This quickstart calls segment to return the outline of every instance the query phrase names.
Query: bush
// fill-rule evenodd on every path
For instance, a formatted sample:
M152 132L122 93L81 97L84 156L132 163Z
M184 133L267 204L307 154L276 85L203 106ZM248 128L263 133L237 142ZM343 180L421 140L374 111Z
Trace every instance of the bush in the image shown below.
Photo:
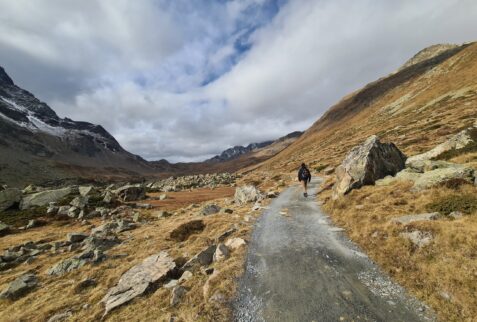
M430 203L426 205L426 210L433 212L438 212L442 214L447 215L454 211L459 211L466 214L470 214L477 211L477 197L473 194L467 193L465 194L457 194L445 196L446 197L437 198Z

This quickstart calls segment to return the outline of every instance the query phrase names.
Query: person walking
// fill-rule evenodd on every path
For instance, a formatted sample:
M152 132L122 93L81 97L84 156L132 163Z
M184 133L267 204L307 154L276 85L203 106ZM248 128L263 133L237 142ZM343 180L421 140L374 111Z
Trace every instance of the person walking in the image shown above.
M302 182L304 193L303 192L304 197L307 197L308 196L307 191L307 185L311 180L311 174L309 170L306 166L305 163L302 163L300 168L298 172L298 179L301 183Z

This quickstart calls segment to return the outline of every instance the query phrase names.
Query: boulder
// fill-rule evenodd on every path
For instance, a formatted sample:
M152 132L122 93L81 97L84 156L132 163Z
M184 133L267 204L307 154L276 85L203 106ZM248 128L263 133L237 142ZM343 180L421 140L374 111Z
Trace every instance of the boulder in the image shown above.
M465 148L472 144L476 144L477 130L475 126L464 130L453 136L446 141L438 145L429 151L421 154L409 157L405 165L413 163L417 161L422 161L439 158L439 157L448 152Z
M406 156L392 143L381 143L377 136L373 135L367 139L364 143L353 148L346 157L340 166L335 171L337 179L333 189L333 199L336 199L354 189L359 188L364 185L369 185L374 184L377 180L385 177L389 175L394 175L405 167Z
M10 233L11 230L10 226L0 221L0 236L4 236Z
M141 263L131 268L121 276L117 285L110 289L102 301L105 305L105 315L115 308L125 303L142 294L152 287L155 284L162 282L168 278L172 272L176 269L176 265L167 252L163 251L162 252L148 257Z
M124 202L140 200L144 199L146 195L146 191L144 186L127 185L120 188L115 191L116 194L120 200Z
M217 247L213 257L213 261L216 262L218 262L223 261L229 257L230 255L229 249L223 244L219 244Z
M74 188L70 187L60 189L52 190L48 190L24 196L20 203L20 209L24 210L34 206L43 206L47 205L52 202L56 202L70 194L74 192Z
M221 208L220 206L213 204L205 206L202 210L202 215L207 216L205 215L210 215L215 214L220 212Z
M95 191L95 190L94 186L81 186L78 188L79 190L80 195L84 197L89 195Z
M10 283L6 289L0 293L0 298L10 299L11 300L15 300L28 293L38 285L38 280L35 274L28 273L19 277Z
M259 189L256 187L252 185L248 185L236 188L234 198L235 203L239 205L243 205L243 204L251 202L255 202L263 199L263 197Z
M183 265L181 269L184 270L188 270L192 271L200 267L201 266L207 266L211 264L213 262L214 254L216 250L217 246L216 245L212 245L205 248L193 257Z
M392 222L405 225L416 221L429 221L438 219L439 215L439 213L438 212L434 212L432 213L414 214L402 216L400 217L394 218L391 220Z
M190 235L195 234L201 232L205 229L205 225L203 221L201 220L193 220L188 222L187 222L180 225L173 230L170 234L170 239L181 242L182 241L184 241L188 239Z
M7 209L20 202L22 195L22 194L21 190L14 188L7 188L7 189L0 191L0 212L1 212Z
M416 175L414 178L414 185L412 189L414 191L419 191L424 190L451 180L460 180L465 181L472 184L474 180L474 169L463 165L455 164L446 168L441 168L430 171L425 172L420 175Z
M84 209L88 204L89 198L88 196L79 196L75 198L70 202L71 207L72 206L80 209Z
M235 250L241 247L246 245L246 241L241 238L230 238L232 239L228 239L225 243L225 247L226 246L230 249Z

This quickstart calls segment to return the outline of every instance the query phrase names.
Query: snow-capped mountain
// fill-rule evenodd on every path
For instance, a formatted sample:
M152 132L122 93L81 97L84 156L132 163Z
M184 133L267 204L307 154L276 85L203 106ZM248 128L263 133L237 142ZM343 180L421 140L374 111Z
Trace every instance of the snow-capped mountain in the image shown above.
M4 69L0 68L0 180L9 183L21 182L26 181L31 182L75 176L88 172L87 176L104 175L136 175L156 171L145 160L124 150L111 134L106 131L102 126L84 122L79 122L66 118L61 118L46 104L35 97L27 91L15 85L13 81L6 73Z

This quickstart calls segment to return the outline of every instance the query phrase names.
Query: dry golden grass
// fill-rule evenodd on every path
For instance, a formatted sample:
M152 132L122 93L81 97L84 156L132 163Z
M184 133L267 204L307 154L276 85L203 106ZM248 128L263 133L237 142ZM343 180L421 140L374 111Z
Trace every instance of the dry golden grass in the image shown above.
M323 192L319 199L327 200L324 208L336 224L346 229L348 236L357 243L393 278L419 298L433 307L442 321L474 321L477 314L477 299L475 295L477 290L477 211L458 220L444 217L436 221L416 222L406 225L392 224L391 219L400 216L427 212L426 205L449 195L460 194L477 194L477 188L471 185L464 185L456 190L440 187L417 193L411 191L412 183L401 182L388 186L366 186L358 190L354 190L350 194L335 201L329 199L329 192ZM401 232L415 230L429 232L434 236L431 245L420 248L416 247L408 240L400 236Z
M213 242L220 235L235 225L239 229L232 236L248 240L253 221L246 222L242 219L247 214L257 217L259 212L250 213L250 205L242 207L232 205L224 198L214 200L215 204L234 209L234 214L221 213L208 216L199 215L199 209L179 209L174 216L159 220L152 217L153 211L142 211L141 217L152 221L134 230L118 234L123 243L108 251L108 259L96 265L90 264L59 277L49 277L45 271L60 260L71 257L74 253L67 253L55 255L50 253L41 255L31 264L23 264L0 274L0 289L5 288L9 282L29 270L36 272L42 285L16 302L0 301L1 321L44 321L54 314L70 310L74 313L70 321L92 321L99 320L103 312L103 306L100 302L108 289L116 284L123 273L150 255L166 250L174 258L189 258ZM192 279L183 284L189 289L182 303L175 307L170 307L170 290L160 288L156 291L138 298L110 313L105 320L112 321L167 321L172 316L176 316L181 321L230 321L230 309L228 303L214 303L203 297L203 286L209 277L197 271ZM229 301L234 296L236 279L242 272L246 246L233 252L227 261L211 264L218 272L218 278L210 283L210 296L219 291ZM52 241L64 240L67 232L88 231L87 227L76 224L60 225L52 224L29 231L0 238L0 248L4 249L30 240L34 241L47 238ZM204 231L189 237L186 241L178 243L168 239L169 232L182 223L194 219L203 219L206 225ZM87 289L79 293L75 292L76 285L85 278L94 278L98 283L97 287ZM125 253L126 257L110 258ZM95 220L94 224L100 224L100 220Z

